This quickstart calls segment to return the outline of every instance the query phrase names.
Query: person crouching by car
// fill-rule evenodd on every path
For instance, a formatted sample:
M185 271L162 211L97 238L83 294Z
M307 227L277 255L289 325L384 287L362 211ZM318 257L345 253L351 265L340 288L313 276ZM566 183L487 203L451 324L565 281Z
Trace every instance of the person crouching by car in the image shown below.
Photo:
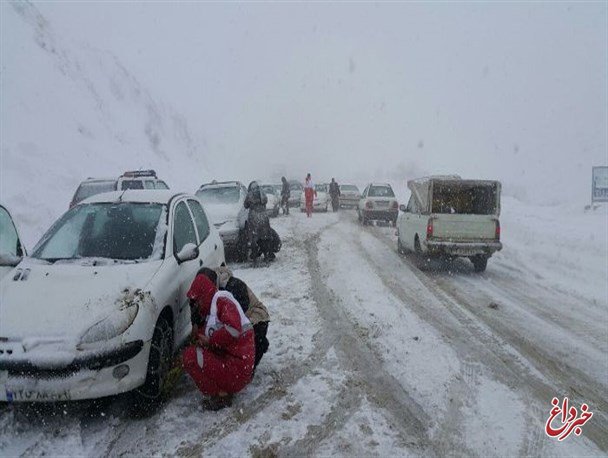
M231 405L233 396L245 388L252 379L255 357L254 331L237 300L227 291L219 291L216 286L206 275L197 274L187 294L191 304L193 320L193 336L196 342L185 349L182 359L184 369L192 378L201 392L210 397L204 404L208 410L217 410Z
M225 290L231 293L238 302L253 326L255 337L255 353L254 372L262 357L267 351L269 347L269 342L267 338L267 332L270 319L268 311L264 305L256 296L244 281L238 278L233 276L229 268L224 265L214 270L207 268L203 268L199 270L199 274L205 275L218 286L220 290Z

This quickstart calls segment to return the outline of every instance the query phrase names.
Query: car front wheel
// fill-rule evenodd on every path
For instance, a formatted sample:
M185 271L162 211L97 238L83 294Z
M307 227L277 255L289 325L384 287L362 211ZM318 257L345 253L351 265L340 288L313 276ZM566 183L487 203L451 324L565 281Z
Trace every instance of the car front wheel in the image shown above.
M173 332L171 325L166 319L161 317L157 323L153 334L150 351L145 382L142 386L135 391L135 396L134 414L143 415L153 412L163 398L166 380L172 362Z

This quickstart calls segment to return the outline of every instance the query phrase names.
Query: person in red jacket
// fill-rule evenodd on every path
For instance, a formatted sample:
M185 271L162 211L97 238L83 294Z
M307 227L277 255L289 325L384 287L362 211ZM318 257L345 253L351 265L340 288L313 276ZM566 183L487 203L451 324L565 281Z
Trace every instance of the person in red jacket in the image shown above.
M192 378L201 392L211 397L206 402L206 407L212 410L217 410L231 405L233 395L246 387L252 379L255 357L254 331L252 326L238 303L230 293L218 290L205 274L197 274L187 294L193 308L193 334L197 343L186 348L183 355L183 368Z
M317 195L312 178L310 173L308 173L305 180L304 188L305 202L305 206L307 217L311 217L313 211L314 197Z

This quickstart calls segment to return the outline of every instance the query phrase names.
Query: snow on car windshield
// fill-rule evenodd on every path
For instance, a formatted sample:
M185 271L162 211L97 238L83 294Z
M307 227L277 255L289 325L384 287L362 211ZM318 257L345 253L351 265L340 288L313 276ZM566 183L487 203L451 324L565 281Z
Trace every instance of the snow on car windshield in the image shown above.
M392 189L390 187L386 186L371 186L369 190L368 196L371 197L394 197L394 193Z
M205 204L223 204L238 203L240 196L240 189L237 187L218 187L216 188L209 188L200 190L196 192L196 196Z
M86 258L106 258L120 260L148 260L154 253L157 231L161 230L161 215L166 214L163 210L165 206L161 204L135 203L96 203L80 205L67 212L49 231L34 250L32 257L50 261Z

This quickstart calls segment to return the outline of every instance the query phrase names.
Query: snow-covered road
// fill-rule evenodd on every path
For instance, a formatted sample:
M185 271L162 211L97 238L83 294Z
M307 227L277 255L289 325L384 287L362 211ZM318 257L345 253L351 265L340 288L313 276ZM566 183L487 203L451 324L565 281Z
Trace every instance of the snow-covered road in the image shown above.
M125 417L121 399L56 406L5 406L0 413L0 456L35 455L140 456L144 455L231 456L246 454L384 456L390 455L545 456L600 456L608 453L608 363L607 306L600 287L593 288L568 278L568 269L555 268L550 276L541 270L550 260L532 265L520 237L505 242L506 249L490 261L487 272L478 275L465 260L446 264L397 255L393 227L359 227L352 211L335 214L315 214L311 220L298 213L271 221L285 242L276 262L268 267L253 268L234 265L235 275L246 281L268 306L273 321L269 329L270 351L263 359L252 384L236 398L234 407L215 413L202 410L200 394L185 376L171 399L152 418L136 420ZM544 429L553 397L569 396L576 406L586 401L594 413L580 437L573 436L560 443L545 436Z

